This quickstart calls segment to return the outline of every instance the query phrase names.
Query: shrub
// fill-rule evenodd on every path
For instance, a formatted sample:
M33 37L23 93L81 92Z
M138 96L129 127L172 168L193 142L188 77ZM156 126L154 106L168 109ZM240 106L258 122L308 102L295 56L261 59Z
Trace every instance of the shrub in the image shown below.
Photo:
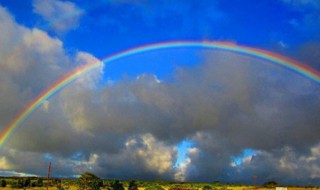
M43 179L39 178L36 183L36 186L39 187L43 187L44 186L43 181Z
M138 190L138 187L135 181L133 180L129 182L129 185L128 190Z
M205 185L205 187L204 185L202 189L205 190L212 190L213 188L209 185Z
M273 181L269 181L263 184L263 186L267 188L275 188L277 186L277 182Z
M156 184L152 185L151 185L145 188L145 190L165 190L162 186L158 185L154 185Z
M2 179L1 182L1 187L6 187L7 183L5 179Z
M91 173L86 172L82 174L78 180L78 183L79 189L83 190L100 190L100 187L102 187L103 183L101 179L95 175Z
M112 190L124 190L123 184L118 180L115 180L111 183L110 188Z

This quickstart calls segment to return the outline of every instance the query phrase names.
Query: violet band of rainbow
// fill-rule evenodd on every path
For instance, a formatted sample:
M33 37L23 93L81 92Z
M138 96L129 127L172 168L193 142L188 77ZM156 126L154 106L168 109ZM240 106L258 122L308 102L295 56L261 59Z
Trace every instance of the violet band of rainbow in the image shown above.
M74 70L58 80L54 83L31 102L20 112L2 132L0 136L0 148L2 148L4 144L13 133L37 108L41 106L43 102L74 81L82 75L89 72L94 69L98 68L102 65L122 58L141 53L163 49L182 48L193 48L216 49L228 51L242 54L262 59L270 62L297 73L319 84L320 84L320 73L308 66L302 63L284 56L268 51L256 48L237 45L232 43L200 41L172 41L174 42L169 42L150 44L127 50L108 56L100 61L86 64Z

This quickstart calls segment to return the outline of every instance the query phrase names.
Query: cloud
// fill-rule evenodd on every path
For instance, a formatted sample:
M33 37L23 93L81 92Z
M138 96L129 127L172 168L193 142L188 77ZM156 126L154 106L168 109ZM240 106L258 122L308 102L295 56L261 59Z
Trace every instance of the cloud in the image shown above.
M302 45L298 48L297 54L300 59L304 62L311 66L313 68L319 71L320 69L320 65L318 61L316 61L320 59L320 43L314 42L309 42Z
M80 19L83 15L84 14L84 10L78 7L73 3L69 1L51 0L33 0L33 12L39 15L49 24L53 31L57 32L58 33L63 33L76 28L78 27Z
M187 181L187 177L191 177L189 176L192 171L192 173L196 172L194 166L192 166L191 160L190 156L191 157L195 158L194 157L198 156L199 152L199 149L194 147L188 149L188 155L190 155L186 158L185 162L179 163L179 164L175 171L174 179L177 181Z
M133 78L125 77L103 88L94 88L97 80L93 78L88 86L83 86L85 79L80 79L63 90L56 96L52 98L46 111L38 109L15 135L19 142L11 140L9 146L22 152L35 152L35 157L47 152L52 153L59 169L57 175L80 173L89 168L100 176L124 178L128 179L134 177L144 179L161 178L165 179L210 181L214 179L223 181L250 182L253 174L257 174L259 183L274 179L282 183L301 183L315 179L318 173L307 166L309 162L301 160L313 160L318 150L314 148L319 141L317 133L319 121L318 115L320 106L319 91L315 83L287 70L282 70L268 62L232 53L217 51L206 51L201 55L206 58L203 63L187 68L181 67L176 70L172 81L159 80L152 74L144 73ZM186 163L182 163L178 168L172 168L177 158L176 145L187 138L194 143ZM239 166L230 166L233 157L239 155L247 148L255 149L258 153L247 159ZM294 173L301 172L307 177L297 179ZM37 169L44 164L43 158L38 161ZM24 142L28 139L34 139L26 146ZM34 173L39 174L38 170L27 167ZM313 150L313 155L309 155L309 150ZM96 70L98 77L101 70ZM19 172L28 171L22 168ZM83 78L90 79L90 75ZM316 160L313 167L317 167ZM297 168L299 164L305 166Z
M288 5L297 10L303 11L307 9L315 9L319 10L320 8L320 3L318 1L308 0L282 0L282 2Z
M253 174L257 176L258 183L262 183L268 180L276 180L282 184L295 184L299 181L304 181L305 184L310 183L314 184L319 177L318 172L318 159L316 159L317 151L319 147L318 144L309 148L310 152L302 154L297 152L294 147L285 147L268 152L264 151L259 151L251 158L250 162L247 162L242 165L237 166L238 171L237 172L243 176L239 177L238 181L246 175L249 179ZM259 168L260 164L266 165L264 168ZM298 173L301 175L296 175Z
M296 16L296 17L287 22L290 23L296 31L298 31L300 35L303 34L308 41L313 41L313 39L317 39L319 36L320 24L320 5L319 1L305 0L282 0L282 2L286 5L292 10L298 13L299 13L300 16Z
M62 41L56 38L52 38L45 32L36 28L30 29L17 24L11 15L2 7L0 7L0 26L1 30L0 41L0 54L2 59L0 61L0 87L1 91L0 96L1 113L0 118L0 125L3 130L24 107L55 81L78 66L83 64L87 61L97 61L94 57L87 53L79 51L76 55L70 55L65 52ZM46 133L42 126L52 126L59 125L64 126L69 123L60 113L62 109L58 109L54 101L47 100L41 109L37 111L44 116L35 125L35 129L41 134L42 132ZM31 141L25 135L20 142L8 142L7 143L21 146L21 151L35 150L38 146L36 141ZM102 71L98 69L89 73L84 77L86 82L83 86L89 85L91 80L95 80ZM44 137L27 128L25 129L26 134L32 134L40 141L46 141ZM61 116L60 121L51 120L49 115L51 112ZM52 134L54 138L58 136L62 138L66 138L67 134L62 136L53 130ZM18 145L21 142L30 142L27 147L22 144ZM94 78L92 73L92 72L97 72ZM46 123L50 120L53 123ZM82 82L78 80L78 85Z
M134 150L135 148L134 147L138 145L138 143L136 139L131 139L128 143L127 141L126 146L129 150L133 149L135 152L133 156L137 156L145 161L146 167L157 172L157 173L162 174L167 171L171 169L173 164L174 158L173 160L175 153L176 155L176 151L174 147L168 147L163 144L164 143L158 142L157 142L155 138L150 134L146 134L141 137L141 139L143 147L140 147L136 149L138 150Z
M0 160L0 169L2 170L6 170L12 167L8 162L6 158L7 157L1 157Z
M0 62L1 72L1 96L0 100L1 106L1 112L6 114L2 117L2 121L5 122L12 119L12 115L16 115L17 113L25 104L28 101L42 90L58 76L61 76L64 72L62 66L66 68L66 69L71 68L68 62L68 58L63 52L62 44L59 40L50 38L46 33L37 29L30 29L17 25L12 17L4 8L0 7L1 33L0 42L1 40L1 47L0 54L2 58ZM5 125L2 122L0 125ZM31 76L30 73L34 73Z

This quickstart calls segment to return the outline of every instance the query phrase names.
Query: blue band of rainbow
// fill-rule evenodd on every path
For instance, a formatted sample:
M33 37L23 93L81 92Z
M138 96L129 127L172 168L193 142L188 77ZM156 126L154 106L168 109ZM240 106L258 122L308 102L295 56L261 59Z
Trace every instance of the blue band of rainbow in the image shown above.
M232 43L214 42L188 41L173 41L175 42L170 42L151 44L131 49L121 52L112 55L105 58L101 61L89 63L74 70L58 80L54 83L31 102L25 108L20 114L16 116L8 126L3 131L0 136L0 149L16 129L46 100L65 87L79 77L84 74L109 62L133 55L145 52L158 50L162 49L177 48L184 47L182 48L194 47L212 49L216 49L239 53L258 58L266 60L302 75L314 81L320 85L320 73L308 66L297 61L280 55L272 52L250 47L240 46Z

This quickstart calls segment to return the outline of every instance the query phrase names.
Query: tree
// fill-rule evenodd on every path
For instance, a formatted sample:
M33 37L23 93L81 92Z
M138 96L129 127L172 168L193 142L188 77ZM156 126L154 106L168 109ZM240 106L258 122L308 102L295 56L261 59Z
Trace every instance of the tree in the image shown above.
M101 188L103 185L103 183L101 179L95 175L91 173L87 172L86 172L82 174L78 180L78 185L80 190L100 190L100 186Z
M34 180L31 184L31 187L37 187L37 184Z
M5 179L2 179L1 182L1 187L6 187L7 184Z
M213 184L213 186L217 187L222 186L222 183L219 181L214 181Z
M44 183L43 185L43 179L41 178L40 177L37 181L36 186L39 187L43 187Z
M277 182L273 181L269 181L263 184L263 186L267 188L273 188L277 186L278 185Z
M212 186L209 185L205 185L205 187L204 185L202 189L205 190L212 190L213 189Z
M65 190L65 189L62 184L62 180L59 179L55 179L54 182L58 190Z
M17 186L17 188L24 188L24 181L22 179L18 179Z
M23 185L25 188L30 187L31 183L31 182L30 178L26 178L25 180L24 178L24 184Z
M111 184L111 190L124 190L123 184L118 180L114 180Z
M135 181L133 180L129 182L129 185L128 190L138 190L138 187Z

